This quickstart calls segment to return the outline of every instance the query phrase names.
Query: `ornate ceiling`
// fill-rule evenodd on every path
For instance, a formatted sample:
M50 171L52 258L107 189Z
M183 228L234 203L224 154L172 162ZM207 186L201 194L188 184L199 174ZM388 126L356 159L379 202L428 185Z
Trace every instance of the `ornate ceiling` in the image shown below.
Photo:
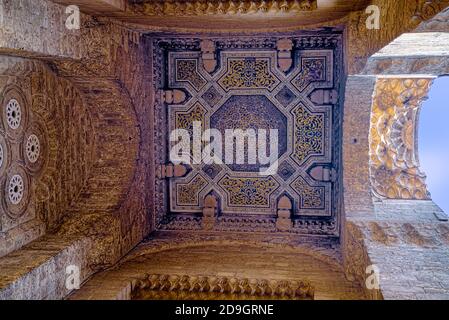
M306 35L292 33L288 38L270 37L220 37L209 40L182 37L162 38L154 40L155 87L165 92L165 99L158 99L156 106L157 125L154 140L162 142L156 148L156 167L167 163L167 145L163 143L174 129L184 129L193 135L195 121L200 122L201 127L216 129L222 133L229 129L279 129L279 169L274 175L264 176L259 175L260 163L238 163L214 164L194 163L186 170L166 181L158 180L160 195L158 224L161 230L191 230L279 232L333 236L339 235L339 183L338 179L340 130L338 94L340 86L342 67L342 33L310 32ZM211 226L207 227L207 199L211 195L219 202L210 207L218 210L219 216L212 213ZM171 92L184 92L176 102L169 96ZM279 225L285 212L287 225ZM324 177L323 171L329 172L332 177ZM169 201L168 213L165 205Z

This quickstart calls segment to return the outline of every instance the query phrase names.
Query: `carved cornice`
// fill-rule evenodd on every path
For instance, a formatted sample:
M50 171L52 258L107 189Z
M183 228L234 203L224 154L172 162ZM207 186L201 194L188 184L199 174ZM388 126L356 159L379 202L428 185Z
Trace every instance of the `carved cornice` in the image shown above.
M426 98L433 78L417 78L413 79L401 78L386 78L378 80L376 87L372 108L370 136L370 178L374 194L380 198L399 199L430 199L425 182L425 174L420 171L417 149L417 130L419 111L422 103Z
M156 1L143 1L135 4L134 10L138 13L150 16L192 16L215 15L222 16L231 15L255 15L259 14L270 15L278 15L295 14L306 11L312 11L317 9L317 0L273 0L269 1L263 0L242 0L238 1L228 0L209 0L198 1L190 0L184 1L180 0L162 1L158 0Z
M256 297L271 299L313 299L315 290L309 281L298 281L255 279L228 277L202 276L176 275L149 275L137 282L132 294L133 298L145 297L149 294L151 296L167 297L175 295L178 299L197 298L205 294L208 296L217 296L223 299L241 298L242 296L247 298Z

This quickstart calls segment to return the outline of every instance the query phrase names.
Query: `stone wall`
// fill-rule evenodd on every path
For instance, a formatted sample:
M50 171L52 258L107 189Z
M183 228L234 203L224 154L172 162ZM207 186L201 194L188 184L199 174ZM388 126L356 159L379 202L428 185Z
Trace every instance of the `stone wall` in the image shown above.
M1 217L1 226L0 257L33 240L47 231L56 229L72 205L78 198L91 172L95 145L94 132L92 126L92 120L79 91L71 82L58 77L41 62L18 58L2 57L0 63L0 90L2 97L2 119L5 124L7 99L20 95L25 96L20 106L23 116L21 125L25 132L34 126L39 126L40 150L36 171L30 166L27 175L31 177L29 196L22 200L28 203L23 214L14 218L7 219L8 208L3 207ZM15 164L27 167L26 155L14 152L14 137L5 130L4 135L10 149L3 152L11 151L11 156L7 164L12 168ZM2 197L8 197L6 188L9 181L2 181ZM5 96L11 87L16 88L12 96ZM23 144L22 140L26 141L27 134L18 140ZM26 196L28 191L24 190Z
M66 258L67 249L78 251L84 279L93 272L114 263L144 238L154 228L151 216L153 170L146 170L152 163L152 113L151 65L150 44L141 34L127 30L107 20L101 21L83 14L81 31L67 31L64 26L65 18L64 7L45 1L23 1L12 2L4 0L2 4L3 22L9 26L2 30L0 52L13 56L27 57L33 60L0 56L1 88L15 81L28 90L26 97L31 109L42 122L48 143L44 144L46 159L43 171L33 183L33 192L30 203L33 219L18 223L16 228L0 234L0 265L10 265L35 259L40 262L39 251L30 251L27 245L13 255L8 253L19 248L45 234L55 234L61 243L53 247ZM61 288L65 264L58 261L56 273L33 273L20 276L20 270L6 269L0 278L2 297L12 296L11 288L25 288L19 293L14 293L16 298L25 298L26 285L37 276ZM56 293L36 291L34 298L62 298L67 292L58 289ZM32 243L43 246L46 238L42 238ZM33 20L27 16L29 12L37 12ZM80 246L73 239L82 239ZM13 38L19 34L23 38Z

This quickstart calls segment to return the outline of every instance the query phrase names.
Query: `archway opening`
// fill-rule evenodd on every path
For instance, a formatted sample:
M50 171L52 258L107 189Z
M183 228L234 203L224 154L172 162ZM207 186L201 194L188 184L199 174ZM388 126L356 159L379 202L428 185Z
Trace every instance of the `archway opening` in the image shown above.
M449 213L449 199L448 195L449 185L449 92L449 76L436 78L429 93L429 99L424 102L420 115L419 126L419 152L421 167L427 176L428 191L430 191L433 201L442 208L444 212Z

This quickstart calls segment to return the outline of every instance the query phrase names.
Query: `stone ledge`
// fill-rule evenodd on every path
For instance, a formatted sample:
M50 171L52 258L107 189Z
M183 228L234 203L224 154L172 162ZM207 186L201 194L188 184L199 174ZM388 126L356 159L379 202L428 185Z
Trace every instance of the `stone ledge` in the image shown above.
M93 244L92 239L85 237L71 237L45 236L12 253L0 258L0 300L23 300L62 299L70 292L65 288L66 274L66 266L73 265L79 266L81 273L81 282L91 274L87 261L87 255Z

